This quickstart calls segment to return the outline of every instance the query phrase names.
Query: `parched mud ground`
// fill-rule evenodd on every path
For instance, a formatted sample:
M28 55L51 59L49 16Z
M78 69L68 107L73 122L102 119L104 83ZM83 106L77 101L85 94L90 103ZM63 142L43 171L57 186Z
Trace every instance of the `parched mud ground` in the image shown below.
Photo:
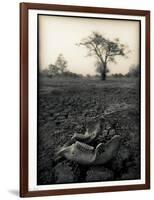
M139 179L140 177L140 118L139 95L139 84L137 79L119 79L103 81L97 80L68 79L60 78L48 79L50 78L40 78L39 84L38 101L38 141L37 182L39 185L44 184L67 183L101 181ZM75 132L84 134L87 125L89 121L92 122L95 117L101 115L103 112L105 115L105 124L102 131L102 135L106 128L105 127L116 124L116 134L120 134L122 138L119 150L116 157L106 164L102 166L81 166L75 163L65 160L55 163L54 158L55 151L66 143L72 137Z

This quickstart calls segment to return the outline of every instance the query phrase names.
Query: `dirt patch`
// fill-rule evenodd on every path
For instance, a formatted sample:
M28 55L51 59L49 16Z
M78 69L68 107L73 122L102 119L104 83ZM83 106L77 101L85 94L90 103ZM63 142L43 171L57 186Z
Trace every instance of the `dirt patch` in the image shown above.
M137 80L122 80L124 84L120 81L112 81L112 80L104 82L100 81L74 80L54 80L51 79L47 80L41 80L40 92L38 94L38 159L37 166L38 164L37 184L52 184L66 182L86 182L86 180L91 180L86 176L90 177L90 169L73 163L65 164L65 170L71 177L64 177L61 179L59 174L64 163L58 163L58 165L54 163L54 159L55 151L66 143L72 137L75 132L83 134L89 121L93 121L97 117L105 114L105 120L102 132L102 136L106 130L106 138L102 138L97 141L97 143L109 140L114 133L112 132L108 133L108 127L114 127L114 129L122 138L121 146L118 153L118 157L111 161L103 167L107 170L106 174L114 174L114 176L108 176L114 180L136 179L140 177L140 121L139 92ZM74 169L78 169L78 179L75 175ZM98 174L101 173L101 178L103 173L98 170ZM103 177L98 181L104 181ZM93 171L97 171L97 167L96 169Z

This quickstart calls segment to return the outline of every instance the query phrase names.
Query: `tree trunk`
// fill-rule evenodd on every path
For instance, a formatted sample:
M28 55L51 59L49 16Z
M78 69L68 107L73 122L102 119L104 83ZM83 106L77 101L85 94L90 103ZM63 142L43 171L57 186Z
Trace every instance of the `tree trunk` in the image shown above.
M101 74L101 78L104 82L106 79L106 65L105 63L104 68Z
M106 73L103 71L101 74L101 78L103 81L106 80Z

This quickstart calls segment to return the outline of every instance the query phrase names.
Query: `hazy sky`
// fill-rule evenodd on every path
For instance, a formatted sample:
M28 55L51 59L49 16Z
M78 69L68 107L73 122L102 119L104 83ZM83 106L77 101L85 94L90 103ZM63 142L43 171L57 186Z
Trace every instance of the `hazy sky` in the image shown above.
M140 40L139 35L139 22L135 21L117 20L95 19L71 17L47 16L39 16L39 31L40 51L40 55L39 60L41 69L47 68L49 64L54 64L59 54L62 53L65 58L68 62L68 70L85 75L90 73L91 75L96 74L95 68L96 58L92 57L86 57L88 50L83 46L77 46L76 43L79 43L82 39L87 37L94 31L101 33L105 37L112 40L112 39L119 38L122 43L129 46L131 53L129 54L127 59L123 57L118 56L116 60L117 64L110 63L108 66L110 70L110 73L127 73L131 65L139 63L139 44Z

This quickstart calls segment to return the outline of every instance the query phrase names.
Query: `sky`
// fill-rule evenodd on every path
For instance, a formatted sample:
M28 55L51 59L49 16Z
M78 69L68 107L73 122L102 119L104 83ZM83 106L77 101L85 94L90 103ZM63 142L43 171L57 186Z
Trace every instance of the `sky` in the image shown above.
M49 64L54 64L59 54L63 54L68 63L68 70L72 72L84 75L90 74L91 75L96 75L96 66L95 68L96 58L94 57L87 57L88 49L85 48L87 47L75 45L83 39L90 35L94 31L98 32L108 39L112 40L119 37L121 43L127 45L131 51L128 55L128 58L123 57L119 56L116 57L116 64L112 63L109 63L108 66L111 74L119 73L126 74L129 70L132 65L138 65L139 61L140 31L139 22L137 21L102 19L71 17L54 16L50 16L40 15L39 18L39 65L40 69L46 69Z

